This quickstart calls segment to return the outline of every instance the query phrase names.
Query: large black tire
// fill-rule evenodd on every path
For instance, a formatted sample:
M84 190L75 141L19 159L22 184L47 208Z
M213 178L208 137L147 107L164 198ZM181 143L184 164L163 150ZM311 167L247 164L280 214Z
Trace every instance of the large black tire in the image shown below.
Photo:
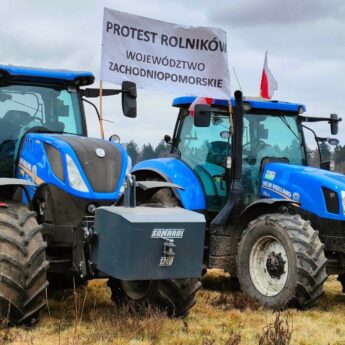
M120 307L133 304L136 310L143 311L149 306L150 306L173 317L185 317L188 315L189 311L196 303L195 296L196 292L200 289L201 285L199 279L160 280L154 281L121 281L110 277L108 284L112 292L112 300Z
M180 207L181 205L179 201L176 197L173 192L170 188L162 188L153 194L149 202L154 203L156 203L164 207Z
M319 239L318 232L313 229L309 222L302 219L299 215L277 214L266 214L252 221L244 232L239 246L237 262L238 275L242 290L250 296L266 306L276 309L283 309L290 306L305 308L312 307L323 292L323 284L327 278L326 269L326 260L324 252L324 246Z
M6 204L9 206L0 208L0 316L7 319L11 324L15 325L24 324L29 325L34 323L39 320L41 310L46 304L46 289L48 284L46 278L46 274L48 263L45 259L45 251L46 245L42 237L41 229L36 220L36 213L31 211L24 205L10 202Z

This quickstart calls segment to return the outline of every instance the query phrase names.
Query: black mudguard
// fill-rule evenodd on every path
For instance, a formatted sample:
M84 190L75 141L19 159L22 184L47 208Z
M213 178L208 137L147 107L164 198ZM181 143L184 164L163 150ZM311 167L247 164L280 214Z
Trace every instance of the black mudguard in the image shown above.
M245 208L241 213L239 217L240 223L242 227L246 226L249 222L261 215L271 213L277 212L279 208L284 206L286 207L299 206L299 203L291 200L265 198L263 199L259 199L254 202Z
M30 196L28 191L26 187L30 186L34 186L36 185L32 182L28 180L13 178L0 178L0 200L9 200L16 199L18 202L21 199L20 194L17 193L18 189L19 189L24 192L28 201L31 210L32 208L32 204Z

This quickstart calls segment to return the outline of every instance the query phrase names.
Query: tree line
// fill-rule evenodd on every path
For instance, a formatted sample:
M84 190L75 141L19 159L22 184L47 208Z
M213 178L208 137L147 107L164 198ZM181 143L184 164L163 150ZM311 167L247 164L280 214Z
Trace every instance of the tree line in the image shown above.
M131 157L133 166L138 162L150 159L168 157L170 150L170 145L166 144L163 138L157 145L156 147L153 147L151 143L145 144L140 148L138 144L133 140L126 144L127 150L128 155Z
M159 158L170 157L170 146L162 140L154 147L151 143L145 144L140 147L133 139L130 142L126 144L128 154L131 157L133 166L138 162L150 159ZM323 141L320 145L321 156L323 161L332 160L335 162L335 171L340 173L345 174L345 146L340 145L333 147L324 142ZM309 166L319 167L320 163L319 152L317 148L312 149L307 146L307 157Z
M323 141L320 145L321 156L323 161L333 160L335 164L335 171L340 173L345 174L345 146L339 145L333 147L324 142ZM313 149L307 148L308 161L311 166L319 167L320 161L319 152L317 148Z

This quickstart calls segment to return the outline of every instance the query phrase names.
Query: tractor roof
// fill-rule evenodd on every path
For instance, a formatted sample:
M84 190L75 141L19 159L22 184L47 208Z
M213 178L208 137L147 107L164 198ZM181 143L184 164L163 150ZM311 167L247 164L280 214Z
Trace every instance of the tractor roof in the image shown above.
M249 103L252 110L253 109L259 109L276 110L290 112L298 112L302 113L306 111L306 107L302 104L283 102L275 100L268 100L260 98L248 97L249 98L244 97L244 102ZM185 96L183 97L179 97L174 99L172 105L175 107L180 107L189 105L197 98L194 96ZM213 99L212 105L216 105L224 107L228 107L228 100L223 100ZM232 105L234 106L235 102L234 98L231 98Z
M94 78L93 74L89 72L85 72L64 70L57 70L37 68L25 67L9 65L0 65L0 83L3 79L4 82L25 82L42 83L65 84L69 84L77 86L84 85L89 85L94 82Z

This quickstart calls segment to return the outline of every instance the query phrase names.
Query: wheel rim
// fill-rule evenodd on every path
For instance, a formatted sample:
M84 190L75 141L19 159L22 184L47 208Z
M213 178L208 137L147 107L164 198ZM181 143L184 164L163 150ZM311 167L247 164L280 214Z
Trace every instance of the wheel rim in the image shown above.
M282 290L286 283L288 275L288 260L286 250L280 241L276 238L272 236L264 236L257 240L252 248L249 259L249 270L251 279L255 287L262 295L269 296L277 296Z
M134 300L139 300L145 297L147 293L150 288L152 281L148 280L144 280L142 281L121 281L122 286L124 291L127 295L130 298Z

